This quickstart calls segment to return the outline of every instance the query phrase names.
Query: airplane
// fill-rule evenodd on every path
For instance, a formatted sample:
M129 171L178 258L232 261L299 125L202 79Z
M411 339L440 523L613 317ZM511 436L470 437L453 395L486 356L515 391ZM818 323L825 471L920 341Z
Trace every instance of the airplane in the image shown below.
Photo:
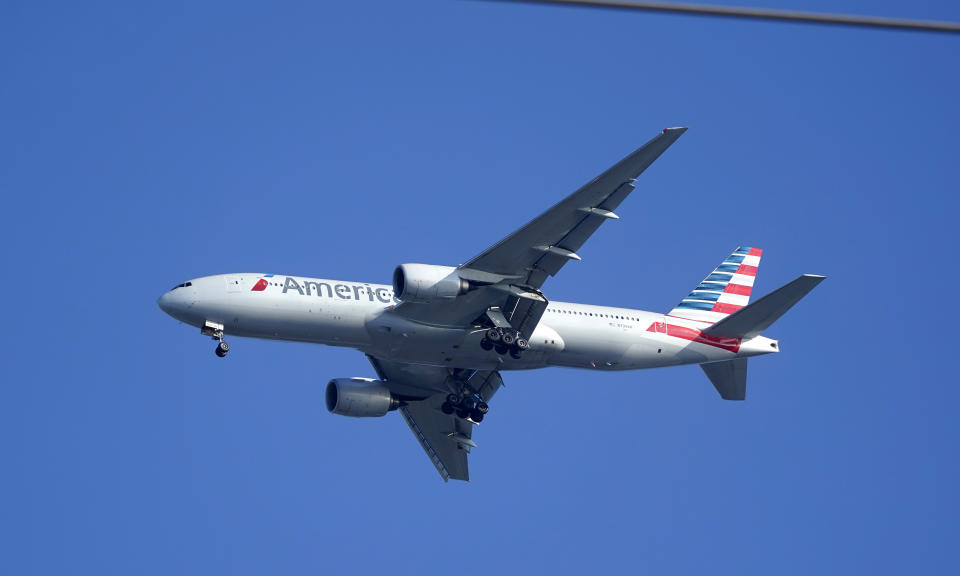
M331 413L355 417L381 417L398 410L444 481L469 480L468 455L475 446L472 430L487 416L491 399L503 384L501 372L559 366L601 371L629 370L698 364L724 400L745 400L748 357L780 352L778 342L760 334L826 277L807 273L750 304L762 249L744 246L735 249L667 313L548 300L540 288L568 262L582 260L577 251L604 222L620 219L614 211L635 187L636 178L687 130L681 127L667 129L606 171L498 243L458 267L408 263L395 267L391 285L256 273L225 274L202 277L179 284L159 298L158 305L165 313L216 340L215 354L222 358L230 351L225 335L323 344L357 349L367 355L377 378L333 378L325 388L325 404Z

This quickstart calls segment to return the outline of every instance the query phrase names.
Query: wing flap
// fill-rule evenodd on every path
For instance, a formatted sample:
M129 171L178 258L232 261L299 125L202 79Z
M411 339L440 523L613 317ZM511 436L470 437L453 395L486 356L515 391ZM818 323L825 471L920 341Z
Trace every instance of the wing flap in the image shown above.
M401 407L400 413L435 467L445 482L449 480L450 474L439 455L430 442L412 414L408 407Z

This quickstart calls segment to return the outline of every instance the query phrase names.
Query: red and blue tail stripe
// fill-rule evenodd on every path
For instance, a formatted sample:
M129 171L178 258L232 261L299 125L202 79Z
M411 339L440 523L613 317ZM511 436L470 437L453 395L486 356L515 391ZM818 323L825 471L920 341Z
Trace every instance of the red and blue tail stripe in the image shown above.
M719 265L672 310L669 315L704 322L715 322L747 305L757 272L762 252L759 248L739 247Z

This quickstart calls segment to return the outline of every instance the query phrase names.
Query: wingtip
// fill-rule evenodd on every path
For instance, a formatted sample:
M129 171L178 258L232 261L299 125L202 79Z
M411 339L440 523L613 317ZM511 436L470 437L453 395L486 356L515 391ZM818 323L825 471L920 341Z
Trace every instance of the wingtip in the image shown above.
M668 127L663 130L663 133L671 133L675 132L681 134L688 130L689 127L683 126L679 126L681 127Z

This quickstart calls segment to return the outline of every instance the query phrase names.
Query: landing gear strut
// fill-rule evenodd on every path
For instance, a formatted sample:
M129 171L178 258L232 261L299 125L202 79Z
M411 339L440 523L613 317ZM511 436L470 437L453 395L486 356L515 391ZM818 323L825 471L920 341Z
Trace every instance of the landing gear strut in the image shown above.
M222 358L226 356L230 348L229 344L223 339L224 333L222 324L206 321L204 325L201 329L201 334L212 337L213 339L219 341L215 349L215 353L217 356Z

